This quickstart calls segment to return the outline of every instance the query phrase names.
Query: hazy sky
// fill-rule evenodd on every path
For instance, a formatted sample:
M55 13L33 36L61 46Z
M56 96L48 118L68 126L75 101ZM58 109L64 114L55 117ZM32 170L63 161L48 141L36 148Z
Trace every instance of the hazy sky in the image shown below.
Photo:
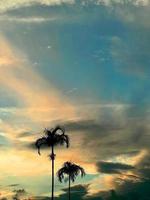
M150 176L150 160L149 156L150 134L150 95L149 91L150 85L150 7L149 0L47 0L0 0L0 7L0 173L0 196L10 198L15 194L14 190L25 189L18 195L37 196L50 196L51 167L47 149L43 151L42 156L38 155L32 144L41 135L44 127L53 127L57 124L63 125L66 129L66 133L70 136L71 144L69 150L62 147L56 149L56 171L67 160L75 162L85 168L87 174L85 178L76 180L74 189L80 191L79 200L85 195L90 195L90 199L97 199L97 195L101 196L101 191L107 191L111 189L115 189L123 194L129 189L133 187L139 191L143 184L149 184ZM56 180L56 195L62 194L59 199L64 199L66 184L61 184ZM142 195L147 195L146 191L142 191Z

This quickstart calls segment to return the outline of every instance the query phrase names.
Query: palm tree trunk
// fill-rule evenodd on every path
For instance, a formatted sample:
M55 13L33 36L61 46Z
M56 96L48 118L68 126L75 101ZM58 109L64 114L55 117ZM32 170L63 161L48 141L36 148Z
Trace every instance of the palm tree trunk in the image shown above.
M52 160L52 194L51 199L54 200L54 161L55 157L54 152L54 147L52 146L51 158Z
M70 184L71 186L70 179L70 174L69 176L69 185L68 190L69 200L71 199L70 190Z

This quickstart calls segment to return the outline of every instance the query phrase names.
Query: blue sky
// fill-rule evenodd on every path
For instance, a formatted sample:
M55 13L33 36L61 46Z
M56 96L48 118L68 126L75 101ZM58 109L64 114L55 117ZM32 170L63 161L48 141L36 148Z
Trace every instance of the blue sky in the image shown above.
M58 157L56 171L66 159L74 161L86 167L87 175L84 180L78 180L76 184L90 184L88 192L91 196L103 190L118 189L116 181L119 177L124 183L129 179L128 174L139 175L139 167L148 154L149 150L149 111L150 62L150 46L149 1L110 1L90 0L84 1L66 0L62 1L56 0L15 0L11 1L6 0L0 2L0 39L1 43L0 52L0 72L1 76L0 83L0 150L2 154L0 171L5 172L0 177L3 181L2 190L2 195L10 198L13 193L11 188L7 188L7 184L18 184L16 189L23 188L34 196L40 196L49 195L49 167L50 163L44 150L43 157L39 158L30 146L42 133L43 128L52 127L59 123L64 125L73 142L69 151L57 149ZM138 167L137 171L131 170L125 171L126 175L109 173L101 173L101 161L127 164ZM65 186L56 187L56 193L60 194ZM30 186L26 183L30 177L33 182ZM40 162L46 163L38 169ZM45 189L38 191L39 185ZM36 168L33 174L30 168ZM13 162L12 168L7 167ZM99 183L104 186L99 188Z

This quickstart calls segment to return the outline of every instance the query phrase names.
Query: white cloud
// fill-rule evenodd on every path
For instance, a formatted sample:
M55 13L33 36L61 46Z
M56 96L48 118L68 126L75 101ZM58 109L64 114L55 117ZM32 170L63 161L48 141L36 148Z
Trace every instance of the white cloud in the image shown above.
M56 17L46 17L48 18L42 17L35 17L37 16L31 17L12 17L4 15L5 16L1 16L0 19L0 21L14 22L19 23L40 23L44 22L53 21L57 19Z
M49 6L52 5L59 5L63 3L74 3L74 0L12 0L14 1L10 0L1 0L0 3L0 13L3 13L9 10L11 10L23 7L27 7L32 5L36 5L36 4Z
M16 107L0 107L0 114L9 113L10 114L11 113L12 114L16 112ZM1 119L0 121L1 123Z
M0 13L3 13L7 11L19 8L26 7L34 5L44 5L48 6L53 5L60 5L64 3L72 4L75 3L76 0L1 0L0 3ZM113 3L118 3L122 4L125 2L122 0L99 0L95 1L93 0L93 4L94 2L98 5L102 3L106 5L109 5ZM137 5L148 5L150 2L149 0L130 0L127 2L132 3L133 3ZM82 1L82 5L83 5L89 1L90 2L89 0L85 0L87 1Z
M135 5L148 5L150 1L148 0L127 0L129 1L121 0L98 0L97 3L97 4L101 4L102 3L106 5L109 5L115 3L113 4L118 4L116 3L121 4L128 4L133 3Z

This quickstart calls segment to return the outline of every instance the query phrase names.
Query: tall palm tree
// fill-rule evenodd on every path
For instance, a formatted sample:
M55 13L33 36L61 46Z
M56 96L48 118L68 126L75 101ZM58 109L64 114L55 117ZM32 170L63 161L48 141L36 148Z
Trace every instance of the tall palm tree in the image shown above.
M58 145L66 145L67 149L69 146L69 138L66 134L65 136L65 131L62 127L58 126L57 126L53 129L46 129L44 130L45 136L40 138L36 140L35 145L38 150L39 156L40 154L41 156L40 151L41 146L46 147L46 146L51 148L51 151L50 158L52 162L52 193L51 199L54 200L54 162L56 154L55 156L54 151L54 147Z
M74 182L76 178L80 173L81 177L85 176L85 172L83 168L82 167L71 162L65 162L62 167L62 168L58 170L57 175L60 182L61 182L66 179L65 178L67 175L69 185L68 186L68 194L69 200L70 200L71 197L70 192L71 181Z

